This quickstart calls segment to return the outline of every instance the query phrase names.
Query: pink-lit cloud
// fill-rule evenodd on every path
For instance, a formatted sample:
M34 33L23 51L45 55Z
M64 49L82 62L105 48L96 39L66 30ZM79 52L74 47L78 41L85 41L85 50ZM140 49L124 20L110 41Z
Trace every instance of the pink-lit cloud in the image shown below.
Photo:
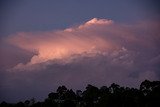
M130 24L125 24L115 23L114 21L106 19L100 19L94 18L78 26L74 26L63 30L48 31L44 32L20 32L9 37L6 40L8 43L25 50L33 53L33 55L30 60L26 63L23 62L18 64L10 70L17 71L17 70L24 71L22 70L29 71L27 70L35 71L35 68L40 70L41 68L46 69L46 66L51 65L55 63L67 64L68 63L74 63L71 61L76 61L84 57L90 57L90 58L102 56L111 64L115 66L122 66L126 68L133 69L139 62L136 61L140 59L139 57L142 55L146 56L146 59L142 59L140 62L141 65L145 60L147 61L148 54L144 55L149 49L155 51L157 49L156 45L156 41L159 37L157 29L157 24L152 22L148 22L146 23L142 21L136 24L128 25ZM153 71L151 70L145 70L148 71ZM147 24L151 26L146 26ZM153 60L152 58L148 60ZM153 54L149 55L150 56Z
M68 61L69 61L71 56L78 54L82 55L93 56L97 54L104 54L117 47L114 43L112 43L102 36L104 36L105 35L94 34L92 28L93 27L97 28L98 27L107 26L113 24L113 21L105 19L101 19L93 18L93 19L77 27L68 28L64 30L55 31L47 32L41 32L33 33L21 32L11 37L9 37L7 41L12 44L23 49L30 51L35 53L35 54L27 65L29 65L46 62L47 61L58 59L64 59ZM24 65L22 64L18 64L17 67L21 67Z
M84 87L88 84L92 84L97 86L108 85L114 82L122 85L127 86L138 87L139 83L145 79L154 80L159 80L160 78L159 68L160 62L160 52L159 48L160 44L160 32L158 28L158 21L142 21L132 24L117 23L111 20L105 19L100 19L94 18L83 24L60 30L49 31L43 32L19 32L16 34L11 35L5 39L7 45L13 45L10 47L6 47L3 43L3 50L1 47L1 51L4 51L3 59L7 58L5 63L10 62L15 64L11 66L7 66L7 69L3 69L4 72L0 72L2 78L4 79L0 78L3 83L0 90L2 92L11 92L12 96L17 96L13 93L18 90L29 89L28 91L33 98L33 93L37 92L37 96L41 96L42 92L46 94L56 88L60 85L65 85L70 88L76 89L78 88L80 89Z
M115 23L111 20L105 19L100 19L94 18L82 24L81 25L68 28L61 30L42 32L20 32L11 36L7 38L7 42L16 46L22 49L24 49L34 54L28 63L22 63L16 64L18 65L13 68L19 69L20 68L26 69L31 68L27 66L32 66L36 64L42 63L55 60L61 60L61 62L66 63L70 62L73 59L75 59L75 56L90 56L95 57L97 54L106 55L110 58L114 55L113 61L114 63L119 62L118 64L126 64L126 66L131 66L134 62L134 58L128 56L136 56L132 54L138 54L139 50L137 51L135 47L137 46L145 49L146 48L150 48L154 46L153 38L149 34L152 32L145 30L148 29L142 22L135 25L131 25ZM128 53L120 56L119 58L116 58L115 53L118 53L121 49L126 50L130 52L128 55Z

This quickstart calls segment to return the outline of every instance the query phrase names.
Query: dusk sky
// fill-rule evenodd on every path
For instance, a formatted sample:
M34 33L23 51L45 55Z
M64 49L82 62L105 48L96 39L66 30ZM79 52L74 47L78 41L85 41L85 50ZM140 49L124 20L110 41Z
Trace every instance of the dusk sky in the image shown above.
M0 3L0 77L0 101L15 102L33 98L40 100L44 99L49 92L56 90L59 85L64 85L68 88L77 89L84 89L88 83L99 87L105 85L109 86L112 83L116 83L125 86L138 88L141 82L146 79L151 80L160 80L160 29L160 2L157 0L1 0Z

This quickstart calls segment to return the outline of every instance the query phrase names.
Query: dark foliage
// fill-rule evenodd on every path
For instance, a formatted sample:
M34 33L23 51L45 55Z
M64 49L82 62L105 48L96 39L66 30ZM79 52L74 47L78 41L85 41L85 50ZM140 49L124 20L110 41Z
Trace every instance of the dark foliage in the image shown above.
M72 89L68 89L64 86L59 86L56 92L52 92L48 94L48 98L47 98L42 102L35 102L35 99L27 100L23 102L19 102L15 104L6 103L5 101L1 102L0 107L160 107L160 81L155 81L151 82L151 81L146 80L142 82L139 89L132 88L126 87L122 87L114 83L109 87L105 86L103 86L100 88L98 88L92 85L88 85L84 91L78 90L77 89L76 94Z

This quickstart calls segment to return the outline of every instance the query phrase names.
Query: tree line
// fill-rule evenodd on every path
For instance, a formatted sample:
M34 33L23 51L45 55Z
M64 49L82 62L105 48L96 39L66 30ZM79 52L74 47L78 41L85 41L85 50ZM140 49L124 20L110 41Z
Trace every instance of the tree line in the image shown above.
M96 88L98 87L89 84L84 91L78 90L75 93L72 89L68 89L64 86L59 86L56 92L52 92L48 94L48 96L44 101L40 102L36 102L34 98L30 100L27 100L23 102L20 102L13 104L5 102L1 102L0 107L160 107L160 81L154 81L144 80L140 85L139 89L127 87L122 87L117 84L114 83L109 86L110 87L104 86L100 87L102 88Z

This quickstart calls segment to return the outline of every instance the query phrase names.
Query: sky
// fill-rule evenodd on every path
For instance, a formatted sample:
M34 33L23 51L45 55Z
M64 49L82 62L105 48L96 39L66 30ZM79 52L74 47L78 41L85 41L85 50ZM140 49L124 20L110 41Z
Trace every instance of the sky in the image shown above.
M104 85L108 86L113 82L123 86L134 87L138 88L141 82L146 79L151 80L160 80L160 52L159 48L160 44L160 25L159 14L160 10L159 8L160 2L151 0L78 0L9 0L1 0L0 3L0 77L0 101L15 102L22 101L33 98L33 97L38 100L42 100L46 98L48 93L56 90L59 85L64 85L68 88L77 89L84 89L87 84L91 84L100 87Z

